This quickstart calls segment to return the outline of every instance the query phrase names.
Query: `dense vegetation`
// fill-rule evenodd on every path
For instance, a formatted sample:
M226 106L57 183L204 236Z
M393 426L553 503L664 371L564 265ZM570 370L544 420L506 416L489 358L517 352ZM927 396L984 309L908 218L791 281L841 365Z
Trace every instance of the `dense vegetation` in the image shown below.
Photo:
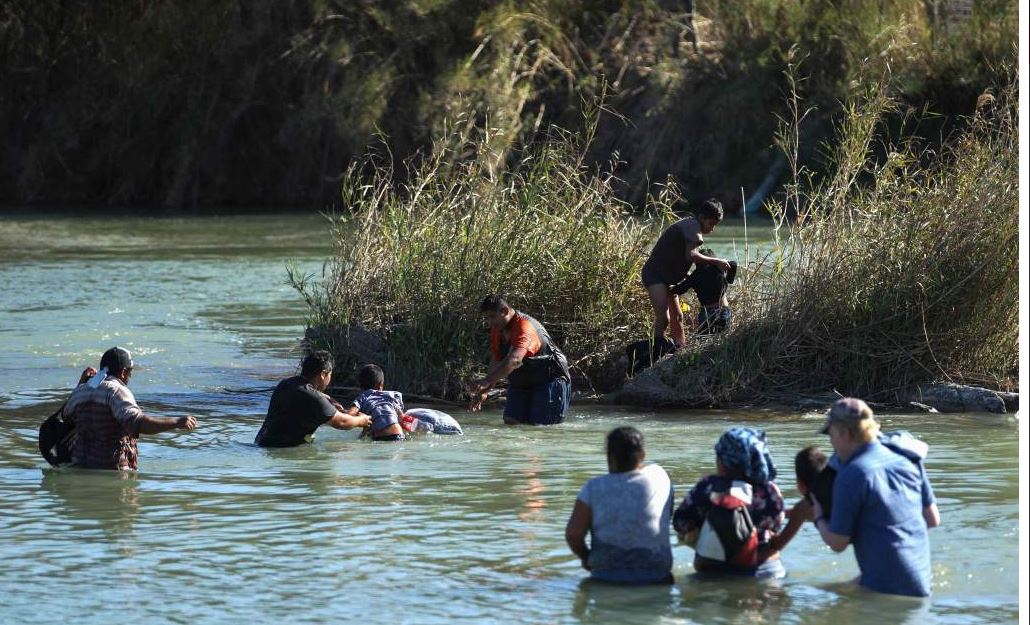
M0 203L182 206L275 205L332 208L337 247L322 281L291 274L312 309L310 341L333 348L343 365L382 361L401 390L455 396L461 378L481 366L486 342L474 306L484 294L498 289L546 323L573 360L581 387L609 374L612 356L629 340L646 336L650 318L638 267L677 198L721 197L732 213L761 182L775 191L765 206L778 223L775 251L747 262L734 294L735 326L727 336L694 345L661 370L683 395L714 402L750 401L827 388L876 397L917 382L947 377L1001 384L1016 365L1016 165L1013 78L1018 5L1012 0L978 0L968 18L950 19L943 0L707 0L699 3L697 51L684 38L685 13L676 1L258 0L68 2L64 0L22 0L0 8L0 122L6 147L0 155Z
M883 145L884 158L869 159L873 145L884 137L884 120L895 103L874 87L845 116L832 156L835 174L814 185L798 183L782 204L772 205L783 238L770 255L755 259L731 302L738 313L737 326L721 340L698 344L659 369L685 404L773 400L794 394L838 392L888 401L904 401L918 383L947 380L1003 388L1015 382L1018 352L1018 144L1017 103L1013 90L983 95L967 128L936 152L911 141ZM788 126L782 136L789 153L792 134ZM797 224L789 228L785 216L796 213Z
M353 210L333 219L336 248L323 281L291 271L294 285L305 295L312 311L308 338L313 344L330 348L338 357L338 380L369 360L381 362L390 373L391 384L410 392L455 397L462 392L462 380L470 378L487 358L487 335L477 305L488 293L501 292L516 306L541 320L569 357L579 387L589 388L624 344L648 332L647 299L639 285L640 268L655 234L655 223L628 215L628 206L615 197L610 176L596 176L583 164L582 145L573 135L555 130L552 138L521 154L517 166L495 174L496 143L490 133L463 134L461 125L434 146L430 157L409 162L401 186L389 165L373 157L351 168L344 177L344 200ZM674 198L674 188L648 201L648 212L663 221Z
M889 73L890 91L905 104L943 115L925 119L918 133L937 142L986 88L1000 83L999 62L1013 56L1017 17L1015 1L978 0L971 18L946 28L942 18L934 28L927 9L937 0L707 0L698 3L699 54L679 38L683 16L678 2L411 0L387 3L370 0L112 0L104 2L17 0L0 7L0 123L6 147L0 155L0 203L187 206L237 205L339 206L341 175L383 135L397 166L442 133L446 120L471 109L470 125L490 129L495 170L514 164L521 149L544 137L552 124L577 133L587 124L582 104L606 93L606 110L587 152L591 162L606 167L616 152L614 192L641 208L657 182L672 174L688 198L717 195L736 200L741 186L752 190L778 162L773 143L777 112L783 113L783 74L791 49L800 50L807 102L818 108L802 131L802 159L821 172L819 142L828 138L852 83L865 71Z
M752 402L834 390L879 399L897 399L922 382L948 379L1000 387L1013 381L1018 351L1018 166L1016 102L1012 89L983 96L965 129L934 151L910 136L893 142L887 126L898 106L881 83L871 83L844 107L833 149L825 156L833 175L817 178L799 162L800 127L804 122L804 103L793 97L778 136L793 176L782 201L767 205L775 219L775 245L770 253L746 259L731 298L736 321L728 334L696 341L659 367L660 374L684 404ZM334 349L346 371L368 359L386 363L395 385L406 390L454 397L460 393L460 380L482 366L487 343L475 304L484 294L501 289L521 307L542 319L573 360L580 390L609 386L622 369L616 359L624 344L649 334L650 311L638 278L641 263L668 214L675 188L651 199L646 219L629 217L614 193L611 177L597 176L584 162L571 135L562 133L521 156L517 166L495 175L490 137L457 134L438 144L431 157L412 163L400 189L389 166L373 158L345 175L344 196L355 212L335 219L337 248L323 282L294 274L294 283L306 295L313 314L309 340Z

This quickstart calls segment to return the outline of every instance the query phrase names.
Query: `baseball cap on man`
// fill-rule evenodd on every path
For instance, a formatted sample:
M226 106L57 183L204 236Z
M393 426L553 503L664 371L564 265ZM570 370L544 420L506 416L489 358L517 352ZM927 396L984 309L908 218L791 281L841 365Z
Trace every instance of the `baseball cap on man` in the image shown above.
M850 397L846 397L836 401L827 414L826 421L819 431L820 434L828 434L831 424L836 423L841 423L851 425L855 425L864 419L873 419L873 414L872 410L867 403L860 399Z
M106 369L112 373L125 369L129 369L133 368L133 363L131 355L129 351L118 346L108 349L102 356L100 363L101 369Z

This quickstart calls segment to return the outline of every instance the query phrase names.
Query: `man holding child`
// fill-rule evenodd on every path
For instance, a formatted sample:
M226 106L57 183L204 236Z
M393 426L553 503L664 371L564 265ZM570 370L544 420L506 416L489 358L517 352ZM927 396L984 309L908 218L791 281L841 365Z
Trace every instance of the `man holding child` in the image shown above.
M837 553L852 544L861 574L858 582L868 589L884 593L915 596L929 596L931 589L930 547L927 530L940 525L940 517L933 492L920 458L881 441L880 428L869 406L858 398L844 398L834 403L820 432L827 434L840 462L833 488L833 511L828 521L824 517L824 510L816 497L812 507L812 518L824 542Z

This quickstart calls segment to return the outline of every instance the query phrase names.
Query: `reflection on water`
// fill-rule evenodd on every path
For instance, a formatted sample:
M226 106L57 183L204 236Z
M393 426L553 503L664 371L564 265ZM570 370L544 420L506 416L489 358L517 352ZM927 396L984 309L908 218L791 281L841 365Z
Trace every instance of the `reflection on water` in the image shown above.
M665 467L676 485L677 500L714 464L712 445L727 425L741 423L766 428L788 502L797 498L789 471L794 450L826 439L813 434L823 419L817 414L699 412L659 414L574 405L568 423L552 428L501 427L499 414L454 414L466 428L466 437L422 437L393 445L357 441L355 432L319 431L314 444L293 449L261 449L250 444L267 407L268 394L228 393L224 387L260 387L295 370L292 350L304 324L299 301L282 283L284 258L293 257L317 269L322 251L308 248L320 232L318 221L290 218L208 220L202 228L166 220L137 220L129 252L117 253L103 221L84 225L83 253L17 254L0 231L0 280L6 285L0 315L0 622L161 622L199 622L532 623L1007 623L1017 618L1017 424L1010 419L975 415L885 416L886 428L908 428L930 443L929 466L945 524L931 532L935 578L933 599L917 601L867 594L848 582L858 573L851 553L833 554L805 527L783 555L789 577L778 582L695 579L689 549L674 545L675 585L627 588L581 582L586 574L565 547L563 529L576 495L586 480L605 471L604 436L613 426L633 424L646 434L649 458ZM113 341L133 342L142 366L132 385L144 410L161 416L193 412L201 418L197 432L143 437L139 474L46 469L35 445L36 427L64 398L80 370ZM97 267L132 277L138 284L124 292L92 273ZM77 229L59 223L46 226L60 245L75 245ZM21 222L18 236L37 236Z
M98 528L109 538L116 541L123 540L131 544L134 540L133 531L133 521L140 511L140 500L136 474L129 472L59 469L47 468L42 469L41 494L49 497L49 514L78 526Z
M864 590L853 581L819 585L823 593L808 605L801 619L802 623L818 624L829 623L881 620L888 619L892 623L903 625L918 625L934 621L939 614L934 614L930 599L880 595Z
M756 623L779 622L792 613L807 612L812 606L794 607L791 595L779 580L761 580L707 577L689 577L680 587L679 605L691 614L691 619L700 622L712 622L722 620L731 615L734 622Z
M546 491L545 486L539 477L539 470L541 466L540 456L534 455L529 458L529 466L520 471L526 484L518 491L526 498L519 513L519 519L525 523L540 522L544 517L543 513L546 503L541 495Z
M582 580L578 585L572 607L571 613L580 623L623 623L630 622L636 624L658 623L665 622L676 613L678 591L673 585L659 584L634 587L623 587L586 578Z

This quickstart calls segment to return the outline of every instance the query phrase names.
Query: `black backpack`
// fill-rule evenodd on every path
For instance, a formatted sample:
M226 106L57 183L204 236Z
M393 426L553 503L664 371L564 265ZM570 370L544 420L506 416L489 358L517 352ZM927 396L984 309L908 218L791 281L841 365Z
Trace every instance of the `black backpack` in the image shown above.
M663 337L662 340L640 340L630 344L624 349L628 359L626 374L630 378L645 369L650 367L662 357L677 350L675 343L667 337Z
M72 462L72 450L76 436L75 422L65 418L63 414L64 404L56 412L43 421L39 429L38 445L41 454L47 462L53 466L60 466Z

